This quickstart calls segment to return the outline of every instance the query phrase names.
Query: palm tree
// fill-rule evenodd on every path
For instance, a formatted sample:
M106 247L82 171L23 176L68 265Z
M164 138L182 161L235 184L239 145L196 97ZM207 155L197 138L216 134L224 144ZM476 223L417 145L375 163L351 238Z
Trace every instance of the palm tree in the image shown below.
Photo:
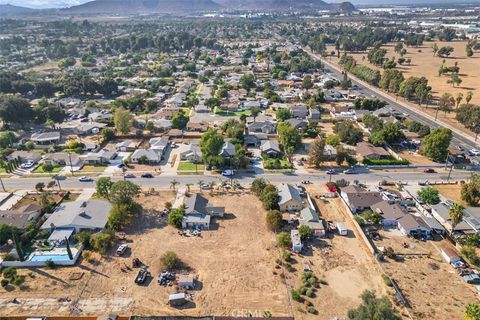
M200 191L202 191L202 186L204 183L204 181L203 180L199 180L197 183L199 187Z
M190 187L194 184L190 183L188 183L186 184L187 192L190 193Z
M452 228L451 232L453 232L456 226L462 221L464 213L464 209L465 209L462 205L455 203L449 208L449 209L448 213L452 223Z
M466 104L469 104L471 100L473 97L473 93L472 91L468 91L465 98L466 102Z
M170 183L170 188L173 189L174 193L176 191L176 187L179 183L178 181L174 179L174 181L173 179Z
M210 184L210 193L213 193L214 187L216 186L216 182L214 181L213 180Z
M460 104L463 99L463 93L460 92L456 94L455 100L456 104L456 108L458 108Z

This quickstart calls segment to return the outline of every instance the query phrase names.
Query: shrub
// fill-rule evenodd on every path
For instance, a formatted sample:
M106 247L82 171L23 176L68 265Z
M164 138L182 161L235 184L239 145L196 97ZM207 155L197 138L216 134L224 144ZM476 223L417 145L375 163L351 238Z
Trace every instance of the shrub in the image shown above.
M9 280L7 279L2 279L0 282L1 287L5 288L9 283Z
M461 253L468 259L471 264L476 265L476 266L480 264L480 260L476 253L475 247L466 245L468 246L464 246L461 250Z
M114 237L112 233L105 232L101 232L91 236L90 240L90 244L94 250L101 253L101 254L105 254L109 248L113 245Z
M266 218L267 226L268 226L270 230L275 231L279 230L281 227L283 223L283 220L281 212L277 210L273 210L268 212Z
M165 252L160 259L161 263L162 263L163 267L169 270L172 270L178 267L179 263L179 260L175 252L169 251Z
M6 279L10 279L16 276L17 274L17 270L13 267L7 267L3 272L3 277Z
M362 162L366 165L375 165L379 166L388 165L407 165L410 163L408 160L402 159L404 160L390 159L381 159L375 160L377 159L372 159L364 158Z
M383 274L382 273L382 278L384 282L388 287L392 287L393 285L390 278L387 275Z
M296 290L292 289L291 290L291 295L292 299L298 302L302 302L303 300L303 299L300 294Z
M318 282L323 285L328 285L328 282L322 279L319 279Z
M278 234L277 239L278 244L280 247L285 249L290 247L291 245L291 239L290 234L289 234L286 232L282 232Z
M285 260L283 261L289 262L291 258L291 253L285 250L283 250L282 253L282 258Z
M305 295L308 289L307 287L301 287L300 289L300 293L301 295Z
M312 314L316 314L319 312L312 306L311 306L307 308L307 312Z
M168 223L173 226L177 228L181 228L182 227L182 223L185 212L186 211L182 208L176 208L178 209L173 209L168 216Z
M45 267L49 269L53 269L57 266L56 265L51 259L49 259L45 261Z
M25 279L25 277L23 276L15 276L11 282L12 284L16 286L20 286L24 283Z
M313 297L314 293L313 289L311 288L309 288L306 292L306 296L309 297Z
M82 258L88 261L90 260L92 253L92 252L88 250L84 250L82 253Z

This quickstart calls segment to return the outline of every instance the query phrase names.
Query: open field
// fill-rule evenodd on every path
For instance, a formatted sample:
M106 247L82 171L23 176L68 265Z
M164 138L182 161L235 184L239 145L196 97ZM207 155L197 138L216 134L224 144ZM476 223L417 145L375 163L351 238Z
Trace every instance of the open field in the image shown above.
M412 238L404 237L398 230L386 231L381 230L382 241L375 241L376 246L384 247L391 246L400 257L399 261L386 258L386 262L382 264L387 274L396 281L412 307L410 312L414 319L462 319L464 309L466 304L478 301L474 285L468 285L455 271L453 267L443 261L440 256L440 246L450 245L447 240L422 242ZM402 246L406 243L407 247Z
M448 185L433 185L433 187L439 191L441 195L445 196L444 197L464 206L464 207L468 207L467 203L461 199L461 189L462 185L460 184L450 184Z
M409 161L412 164L434 164L436 163L427 158L417 153L413 153L408 151L401 151L403 152L398 152L398 155L402 158Z
M177 230L167 225L165 219L154 213L164 208L164 202L174 200L174 192L165 192L158 195L143 196L138 200L144 205L146 213L134 222L125 232L130 248L125 257L117 257L112 254L100 260L98 266L84 262L78 267L49 270L45 269L21 270L22 274L32 273L35 278L27 277L24 290L16 289L9 292L2 289L0 305L2 315L20 315L32 311L64 315L69 313L69 303L57 299L67 297L72 301L79 301L78 305L82 315L97 313L116 312L121 314L156 315L235 315L268 311L275 315L286 315L290 314L286 288L280 277L273 274L274 261L279 255L274 234L267 230L264 220L265 212L256 198L248 194L225 194L212 197L208 193L204 194L215 205L226 205L227 218L218 221L212 230L203 232L201 237L186 237L179 235ZM174 287L160 287L157 283L157 276L162 269L159 258L165 251L174 251L192 271L197 276L202 287L200 291L193 291L193 303L188 305L192 308L180 309L171 308L166 304L168 295L174 292ZM154 278L143 286L134 285L134 279L137 269L126 273L119 271L124 264L130 265L130 261L133 256L137 257L148 266ZM83 273L81 280L68 280L73 272ZM39 304L38 299L47 296L51 298L48 303ZM19 304L7 303L14 297L23 302Z

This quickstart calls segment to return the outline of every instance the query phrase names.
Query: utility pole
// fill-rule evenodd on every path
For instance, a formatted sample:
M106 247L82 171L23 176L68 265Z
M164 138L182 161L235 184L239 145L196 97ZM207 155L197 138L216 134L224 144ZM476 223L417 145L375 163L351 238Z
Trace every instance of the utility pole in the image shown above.
M57 182L59 189L59 191L63 191L62 190L59 177L57 174L55 177L57 179L55 179Z
M70 165L70 169L72 176L74 176L72 163L71 156L71 152L68 152L69 159Z
M3 192L7 192L6 191L2 178L0 176L0 183L2 187L3 191Z

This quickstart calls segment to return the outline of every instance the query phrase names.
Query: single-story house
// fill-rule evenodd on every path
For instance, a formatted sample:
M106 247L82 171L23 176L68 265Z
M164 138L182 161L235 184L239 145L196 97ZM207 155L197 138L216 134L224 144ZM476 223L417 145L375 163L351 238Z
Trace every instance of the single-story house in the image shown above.
M260 150L261 152L266 154L271 157L277 157L282 155L282 152L280 148L279 143L277 140L263 140L260 146Z
M22 207L18 209L12 210L0 210L0 224L3 224L15 227L22 231L26 226L28 222L37 220L40 215L41 211L41 207L35 204L30 204Z
M326 160L331 161L335 160L337 156L337 151L336 147L327 144L325 146L323 154Z
M30 140L36 144L39 145L45 145L56 144L60 142L61 137L61 133L57 131L51 131L53 132L34 133L31 135Z
M199 145L194 143L190 143L190 144L180 146L179 151L180 160L184 161L188 161L193 163L197 162L197 163L201 161L202 155L202 153Z
M184 216L182 222L182 228L185 229L193 229L208 230L210 227L210 223L211 219L210 215L202 214L190 214Z
M204 122L195 122L189 121L187 124L186 129L187 131L196 132L204 132L208 130L208 123Z
M6 157L8 161L14 161L12 160L17 159L22 163L24 163L30 161L34 162L34 163L38 162L41 158L41 154L37 152L33 151L15 151Z
M320 120L321 116L320 112L319 110L314 108L310 108L309 111L309 117L308 115L309 120Z
M83 164L82 160L75 154L63 152L58 152L56 153L46 154L43 159L44 163L48 163L53 165L54 166L67 166L65 165L72 166L76 166L74 167L82 166Z
M255 122L249 123L247 124L247 128L249 133L261 133L272 134L276 132L276 128L274 123L267 121L263 121L259 122Z
M371 210L382 215L382 226L398 226L398 220L404 217L408 213L402 206L397 203L390 203L384 200L371 205Z
M116 144L115 147L116 150L122 152L134 151L135 150L138 148L139 142L135 140L132 140L128 139L130 140L125 140Z
M386 159L391 157L390 153L388 151L381 147L376 147L369 143L365 142L361 142L357 144L356 149L357 154L361 155L363 158L374 159L376 160L381 159Z
M109 212L112 206L110 202L103 200L95 200L91 199L87 201L78 201L63 203L61 203L47 219L41 227L41 229L50 229L52 230L66 228L74 228L76 232L86 229L95 231L104 229L107 223Z
M113 116L111 113L107 112L92 112L94 113L90 113L88 117L90 121L95 122L104 120L108 120L114 117Z
M110 163L110 161L115 159L117 155L116 151L105 148L102 149L95 153L91 153L87 154L87 156L83 158L83 162L87 164L106 164Z
M379 202L383 201L381 193L368 191L359 187L354 185L351 185L341 189L341 195L353 213L360 213L365 210L371 208L375 204Z
M282 183L278 186L278 190L279 198L278 203L280 211L298 211L302 210L305 206L304 200L302 198L299 190L295 187L289 184Z
M295 130L301 130L306 128L308 124L305 120L297 118L292 118L285 120L285 122L290 124Z
M432 230L426 222L420 217L409 214L405 214L402 218L398 219L398 228L403 234L407 236L411 235L430 236Z
M138 163L143 161L143 162L151 164L157 164L161 162L162 158L162 154L159 152L155 150L148 149L138 149L133 152L133 153L130 158L131 163Z
M209 204L207 199L203 197L200 193L196 193L188 197L185 197L184 203L185 211L185 215L196 214L203 214L212 216L217 217L224 217L225 209L224 207L214 207Z
M299 220L299 224L302 225L306 225L311 228L315 237L324 237L325 235L325 228L323 222L319 217L317 212L313 209L307 206L299 212L301 217Z
M236 151L235 145L228 141L225 141L220 152L220 155L227 158L235 155L235 151Z
M292 231L291 229L291 237L292 247L292 251L298 253L302 251L303 247L303 246L300 235L298 231L298 230L293 229Z
M159 153L163 159L163 156L169 145L169 138L167 137L154 137L149 140L149 144L150 146L149 150L153 150Z
M104 128L108 125L104 123L92 122L91 123L87 123L79 125L79 126L74 129L75 133L81 135L96 134L100 132L100 129Z
M302 118L302 119L307 117L309 113L307 106L304 104L299 104L291 107L290 110L291 113L293 118Z

